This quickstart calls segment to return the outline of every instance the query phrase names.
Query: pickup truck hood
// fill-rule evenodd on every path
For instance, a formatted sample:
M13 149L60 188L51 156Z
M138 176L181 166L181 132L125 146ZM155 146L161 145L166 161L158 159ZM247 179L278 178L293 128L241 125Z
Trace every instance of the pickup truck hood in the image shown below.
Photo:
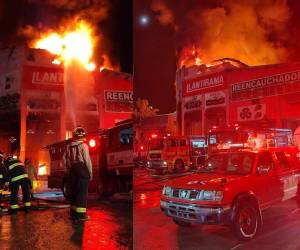
M204 173L200 173L198 174L194 174L190 175L171 181L166 184L166 186L170 186L174 188L183 189L189 189L200 190L202 189L207 190L215 190L213 189L219 190L224 188L225 185L229 183L240 179L245 177L246 176L236 175L224 175L220 174Z

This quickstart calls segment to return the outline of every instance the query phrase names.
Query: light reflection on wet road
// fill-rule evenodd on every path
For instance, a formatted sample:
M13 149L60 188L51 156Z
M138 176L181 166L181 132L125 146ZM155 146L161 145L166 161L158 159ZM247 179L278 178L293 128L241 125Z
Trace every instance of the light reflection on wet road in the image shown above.
M50 209L43 211L33 211L28 214L21 212L14 216L6 215L0 217L0 249L51 249L132 249L132 206L129 204L120 204L113 202L101 203L97 201L93 201L89 203L90 209L87 211L91 219L83 224L79 222L75 223L68 219L68 208L58 209Z

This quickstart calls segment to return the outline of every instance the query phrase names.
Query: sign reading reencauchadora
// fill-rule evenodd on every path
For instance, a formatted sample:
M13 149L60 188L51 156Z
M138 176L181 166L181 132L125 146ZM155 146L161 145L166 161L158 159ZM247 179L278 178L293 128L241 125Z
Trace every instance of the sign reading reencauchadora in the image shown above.
M132 112L133 110L133 92L131 91L119 91L111 90L108 90L104 91L105 111L108 112Z
M285 94L297 91L300 91L300 71L292 71L294 72L289 72L267 76L263 77L235 83L231 84L231 92L233 100L242 99L250 99L254 97L261 96L267 96Z
M133 102L133 92L129 91L105 91L105 100L107 101L124 102Z

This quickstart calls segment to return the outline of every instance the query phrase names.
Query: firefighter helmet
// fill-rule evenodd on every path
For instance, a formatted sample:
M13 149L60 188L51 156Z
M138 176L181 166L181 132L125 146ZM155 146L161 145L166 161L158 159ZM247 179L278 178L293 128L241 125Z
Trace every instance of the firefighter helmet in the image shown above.
M81 126L80 125L76 127L73 132L73 138L77 139L84 138L86 137L86 133L85 129Z
M7 154L6 157L6 161L8 161L9 162L14 160L14 158L12 154Z

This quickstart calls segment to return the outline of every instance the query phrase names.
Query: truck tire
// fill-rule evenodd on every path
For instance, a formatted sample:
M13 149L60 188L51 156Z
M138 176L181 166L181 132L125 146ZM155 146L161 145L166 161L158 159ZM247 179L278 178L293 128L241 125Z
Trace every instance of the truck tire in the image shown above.
M195 226L191 223L175 219L174 217L173 219L174 223L178 225L178 226L185 227L192 227Z
M185 170L184 169L184 163L181 159L177 159L174 164L174 171L177 172Z
M241 201L237 206L236 213L235 213L231 227L233 232L238 239L241 240L246 241L244 240L249 240L255 237L255 236L258 231L260 225L260 221L259 210L257 206L254 202L248 201Z

